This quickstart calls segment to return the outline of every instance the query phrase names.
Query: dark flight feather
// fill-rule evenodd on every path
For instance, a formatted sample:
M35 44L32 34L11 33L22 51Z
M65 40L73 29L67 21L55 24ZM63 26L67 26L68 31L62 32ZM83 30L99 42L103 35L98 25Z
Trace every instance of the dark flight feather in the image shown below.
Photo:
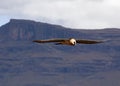
M103 43L103 41L90 40L76 40L77 43L84 44L94 44L99 43Z
M33 42L41 43L45 43L56 42L64 42L66 40L64 39L49 39L47 40L34 40Z

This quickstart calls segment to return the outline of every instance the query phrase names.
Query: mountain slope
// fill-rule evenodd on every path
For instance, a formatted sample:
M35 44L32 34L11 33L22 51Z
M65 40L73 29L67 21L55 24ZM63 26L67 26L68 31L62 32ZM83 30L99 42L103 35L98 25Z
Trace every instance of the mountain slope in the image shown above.
M67 28L57 25L53 25L45 23L28 20L11 19L8 23L0 27L0 85L3 86L17 86L15 85L22 86L60 86L64 85L69 86L71 81L71 85L79 86L79 84L83 84L83 86L89 86L84 83L89 80L90 80L89 85L95 86L97 86L93 84L97 81L95 81L94 77L100 77L102 74L103 80L98 80L98 83L102 82L104 84L104 80L108 81L112 84L113 79L108 79L107 73L116 73L117 70L117 74L112 74L117 76L118 73L119 75L120 67L120 53L119 55L120 49L120 29L114 28L110 28L98 30L83 30L81 29L79 30ZM52 44L41 44L33 43L32 40L39 39L60 38L71 38L71 37L79 39L86 39L105 40L109 40L104 43L92 45L85 45L79 44L73 47L74 46L59 46ZM115 77L114 76L115 80L119 78L120 77ZM23 80L20 83L19 80ZM93 77L92 79L90 78Z
M70 52L78 52L79 54L79 50L81 53L81 51L88 52L96 51L104 53L107 52L115 52L119 50L118 48L120 45L119 43L120 39L120 30L118 29L112 29L94 30L76 30L68 28L66 28L61 26L48 24L46 23L37 22L28 20L11 19L10 22L9 22L1 27L0 28L0 38L1 46L11 45L12 46L17 46L17 47L25 45L24 46L24 47L31 46L39 46L36 48L40 49L39 48L41 49L40 45L41 46L44 48L47 47L46 51L47 51L49 47L52 52L51 48L52 49L56 51L56 50ZM59 38L72 38L70 37L78 39L87 39L104 40L110 40L106 42L107 43L92 45L78 45L74 47L64 46L56 46L52 45L52 47L47 44L43 46L42 44L37 45L39 44L32 43L32 40L39 39ZM28 43L30 44L27 44ZM92 51L91 50L92 48Z

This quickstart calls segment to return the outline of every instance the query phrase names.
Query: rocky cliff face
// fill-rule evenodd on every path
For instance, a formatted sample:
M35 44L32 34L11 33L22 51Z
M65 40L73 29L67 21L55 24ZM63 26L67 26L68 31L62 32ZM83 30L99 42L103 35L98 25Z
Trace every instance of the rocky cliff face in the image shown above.
M4 38L5 36L5 40L25 40L38 39L53 38L53 37L56 38L65 38L76 37L74 38L78 37L77 38L80 36L81 37L86 35L84 32L84 34L79 31L76 31L71 29L65 28L61 26L56 25L52 25L45 23L38 22L26 20L21 20L11 19L10 22L9 22L1 27L0 32L0 36L4 36L0 38Z
M11 19L10 22L3 26L2 26L0 30L1 30L2 37L3 36L4 36L6 40L29 40L33 38L34 38L35 35L34 28L35 25L34 22L30 21L32 22L29 22L25 20L20 20L20 21L13 19Z

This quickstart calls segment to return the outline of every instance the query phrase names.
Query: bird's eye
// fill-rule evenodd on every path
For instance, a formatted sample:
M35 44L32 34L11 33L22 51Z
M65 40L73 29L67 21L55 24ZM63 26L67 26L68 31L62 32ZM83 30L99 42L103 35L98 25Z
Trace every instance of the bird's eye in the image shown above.
M76 44L76 42L73 43Z

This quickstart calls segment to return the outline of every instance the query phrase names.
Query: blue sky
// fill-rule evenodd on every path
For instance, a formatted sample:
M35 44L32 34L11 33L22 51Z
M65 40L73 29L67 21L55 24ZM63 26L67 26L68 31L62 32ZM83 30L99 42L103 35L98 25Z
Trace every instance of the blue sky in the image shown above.
M95 29L108 28L112 28L112 27L116 28L120 28L120 4L119 6L120 0L1 0L0 7L0 26L8 22L10 18L24 19L28 19L37 21L50 23L55 24L62 25L66 27L81 29Z

